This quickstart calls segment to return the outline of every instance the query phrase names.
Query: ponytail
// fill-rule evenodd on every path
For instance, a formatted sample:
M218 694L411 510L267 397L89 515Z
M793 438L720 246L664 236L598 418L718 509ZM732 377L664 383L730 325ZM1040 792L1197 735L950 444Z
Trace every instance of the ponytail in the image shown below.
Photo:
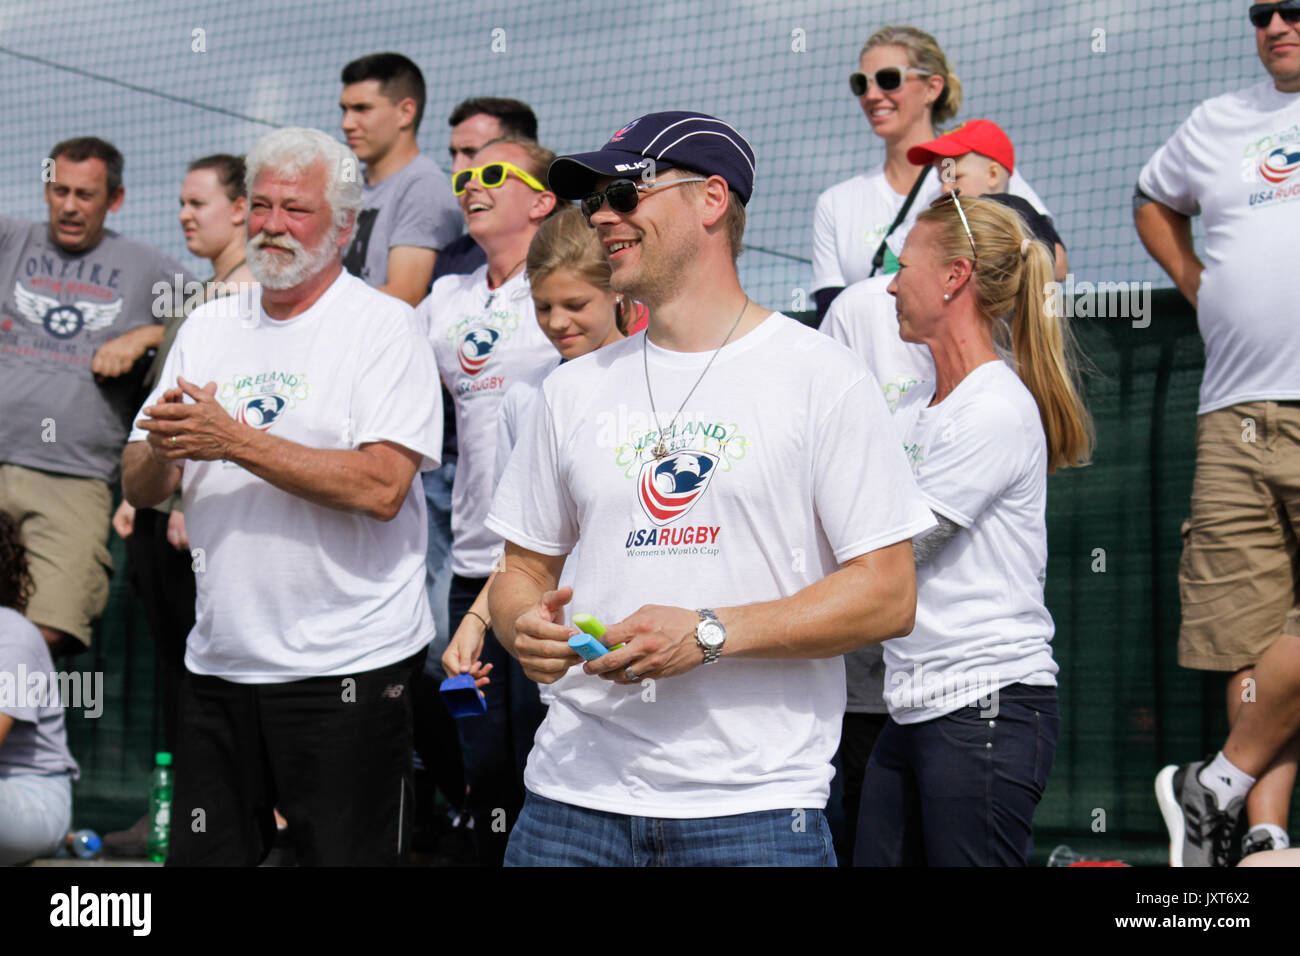
M1088 464L1095 442L1094 424L1082 399L1077 374L1076 349L1067 323L1049 307L1055 285L1052 261L1043 243L1032 238L1020 215L994 200L964 199L960 201L976 245L977 264L972 276L978 309L988 323L994 342L1003 338L998 333L1005 319L1010 318L1011 349L1017 373L1037 403L1047 443L1049 471ZM940 247L948 260L971 257L970 244L954 203L946 203L921 211L916 222L932 222L941 226Z
M1037 402L1048 445L1048 470L1088 464L1095 441L1092 420L1081 398L1077 376L1076 351L1069 325L1048 307L1054 280L1053 264L1042 242L1031 240L1022 266L1016 306L1010 327L1017 373Z

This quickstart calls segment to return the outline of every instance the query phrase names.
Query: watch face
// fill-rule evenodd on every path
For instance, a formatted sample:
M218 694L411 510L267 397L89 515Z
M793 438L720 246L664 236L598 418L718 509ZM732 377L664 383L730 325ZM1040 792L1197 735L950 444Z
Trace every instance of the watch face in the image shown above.
M697 635L700 641L708 647L716 647L722 644L725 639L725 631L718 623L711 621L705 621L698 626Z

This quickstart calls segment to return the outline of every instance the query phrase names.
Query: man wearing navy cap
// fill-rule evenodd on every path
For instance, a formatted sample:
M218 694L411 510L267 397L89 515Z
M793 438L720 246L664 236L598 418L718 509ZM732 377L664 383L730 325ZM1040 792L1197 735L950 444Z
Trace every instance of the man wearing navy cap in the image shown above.
M506 865L835 865L824 814L845 698L844 652L910 632L915 609L915 575L909 539L934 525L892 430L879 388L849 351L797 322L748 300L734 265L754 180L755 154L737 130L716 118L688 111L644 115L619 129L599 151L556 159L547 178L558 196L579 200L612 265L611 286L649 306L648 331L563 365L547 378L534 426L518 445L498 488L486 525L506 539L506 568L490 593L494 630L531 678L551 685L555 695L527 763L527 801L509 842ZM611 650L587 664L569 645L568 611L591 613L610 626L600 641Z

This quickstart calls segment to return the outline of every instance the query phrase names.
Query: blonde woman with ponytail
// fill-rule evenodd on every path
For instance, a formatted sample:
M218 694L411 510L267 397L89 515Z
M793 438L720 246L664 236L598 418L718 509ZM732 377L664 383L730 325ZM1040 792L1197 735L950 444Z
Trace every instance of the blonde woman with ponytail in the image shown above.
M861 865L1026 865L1032 849L1032 819L1052 765L1059 725L1051 640L1055 627L1042 598L1047 558L1045 511L1047 473L1088 463L1094 441L1091 420L1079 394L1068 326L1049 309L1053 266L1044 244L1033 239L1018 214L995 201L949 196L921 212L907 239L888 292L896 296L901 337L926 346L935 361L936 381L912 388L901 398L895 418L920 488L940 527L913 542L917 568L918 600L915 628L907 637L885 642L885 699L891 714L870 758L863 784L855 862Z
M877 29L865 42L848 84L875 135L884 141L884 160L822 192L817 202L813 226L812 285L819 321L840 291L855 282L895 272L898 252L918 211L924 209L940 192L939 176L926 168L917 169L907 158L908 149L936 139L939 127L955 118L962 104L962 85L936 38L916 27L892 25ZM1006 190L1029 201L1039 213L1051 216L1040 198L1016 170ZM856 135L846 141L845 148L870 153L872 147L861 148ZM906 200L919 179L919 187L910 206ZM894 228L895 222L906 205L908 210ZM873 265L880 251L880 266Z

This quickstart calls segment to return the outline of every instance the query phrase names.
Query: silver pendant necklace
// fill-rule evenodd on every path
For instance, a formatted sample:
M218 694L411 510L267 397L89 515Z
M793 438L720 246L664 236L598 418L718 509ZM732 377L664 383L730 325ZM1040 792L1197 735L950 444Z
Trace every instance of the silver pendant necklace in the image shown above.
M517 263L509 271L495 289L490 288L488 296L483 306L484 310L490 308L498 293L510 280L521 266L526 262L526 258ZM484 280L487 281L486 275Z
M655 406L648 368L647 350L648 330L644 333L643 344L643 365L648 393L658 437L656 444L650 452L657 461L668 455L664 437L665 431L672 434L677 420L685 406L711 367L718 354L727 343L737 327L750 302L746 295L745 301L726 337L710 358L701 374L686 396L666 430L660 427L660 420Z

